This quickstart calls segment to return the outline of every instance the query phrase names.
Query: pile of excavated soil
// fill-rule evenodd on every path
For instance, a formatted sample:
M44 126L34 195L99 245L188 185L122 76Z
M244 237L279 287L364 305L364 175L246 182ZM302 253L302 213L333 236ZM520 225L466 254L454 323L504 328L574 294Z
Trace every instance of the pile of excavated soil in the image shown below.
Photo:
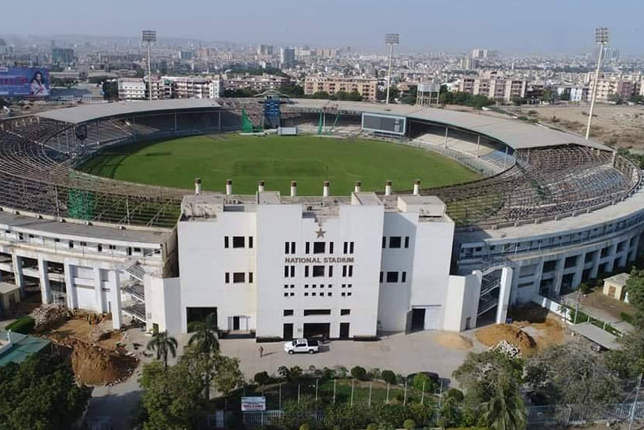
M42 305L33 311L31 314L35 321L35 326L34 331L37 333L41 333L55 328L65 323L70 315L70 313L66 308L55 305Z
M125 380L132 374L138 363L138 359L129 355L116 351L109 350L74 339L65 343L72 348L71 360L74 373L78 381L87 385L106 385L118 383Z
M463 351L471 349L473 346L473 341L470 339L456 333L448 332L441 332L436 334L433 338L437 343L444 347L456 350L461 350Z
M497 345L504 340L519 349L523 355L529 354L535 350L536 346L535 340L518 326L513 324L496 324L479 329L476 333L477 339L486 346L493 347Z

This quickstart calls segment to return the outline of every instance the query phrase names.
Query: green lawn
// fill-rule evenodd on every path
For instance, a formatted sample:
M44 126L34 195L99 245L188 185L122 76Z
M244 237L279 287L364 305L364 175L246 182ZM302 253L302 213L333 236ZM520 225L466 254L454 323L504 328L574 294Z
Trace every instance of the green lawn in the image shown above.
M258 180L266 180L266 190L277 190L285 194L289 192L291 179L298 181L298 195L321 195L323 180L331 180L331 195L349 195L357 179L362 181L363 190L384 190L385 180L394 180L394 190L410 190L415 179L421 179L423 188L434 187L475 180L479 175L451 160L428 151L392 143L359 139L336 139L311 136L283 137L277 136L261 137L226 134L189 137L154 143L134 144L107 150L86 162L79 170L102 176L121 180L190 189L194 186L194 177L201 177L204 190L223 191L226 178L234 180L234 193L246 194L255 193Z

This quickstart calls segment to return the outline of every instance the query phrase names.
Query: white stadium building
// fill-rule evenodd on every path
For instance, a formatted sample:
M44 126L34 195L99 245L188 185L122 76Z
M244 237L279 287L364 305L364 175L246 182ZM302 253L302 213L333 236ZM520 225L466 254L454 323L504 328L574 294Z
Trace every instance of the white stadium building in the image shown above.
M569 134L508 118L410 106L292 99L282 103L282 125L314 130L320 116L333 124L332 131L388 139L397 144L412 145L447 156L483 174L483 180L429 190L412 183L407 193L394 193L384 183L382 192L364 192L358 182L353 192L331 194L329 184L320 184L320 196L298 196L295 177L288 196L270 191L270 184L259 183L256 195L237 195L232 183L222 184L222 193L202 192L199 180L195 184L195 192L129 183L91 176L73 169L102 148L161 138L239 130L242 107L251 118L261 116L261 106L254 99L184 100L93 104L0 121L0 280L25 288L39 288L43 303L58 303L73 308L112 313L114 328L122 326L124 316L175 334L188 331L189 323L212 311L222 333L269 340L318 335L334 338L372 339L383 333L429 330L462 331L485 323L505 321L509 306L527 302L541 303L575 289L582 281L624 266L641 254L644 225L644 198L639 167L603 145Z

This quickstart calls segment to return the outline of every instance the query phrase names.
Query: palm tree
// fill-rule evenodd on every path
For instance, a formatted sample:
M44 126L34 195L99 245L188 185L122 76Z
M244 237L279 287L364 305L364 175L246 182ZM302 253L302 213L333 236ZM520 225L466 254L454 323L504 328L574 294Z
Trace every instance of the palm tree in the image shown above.
M153 329L152 337L147 344L146 350L156 350L156 359L158 360L162 359L164 363L164 366L167 370L168 360L168 354L170 353L174 357L176 357L177 341L176 339L168 335L167 331L159 332L158 327L154 324Z
M214 313L210 313L202 320L194 323L195 332L189 340L188 345L195 345L200 352L211 353L219 352L218 330Z
M481 404L481 420L483 425L495 430L522 430L526 428L527 416L526 409L516 384L504 378L499 378L490 385L490 400Z

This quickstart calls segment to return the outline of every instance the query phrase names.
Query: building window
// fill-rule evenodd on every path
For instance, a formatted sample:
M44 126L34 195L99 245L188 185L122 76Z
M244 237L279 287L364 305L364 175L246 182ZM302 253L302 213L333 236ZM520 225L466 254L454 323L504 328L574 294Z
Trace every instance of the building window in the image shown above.
M285 254L289 254L290 252L290 244L289 242L285 242L284 245L284 252Z
M248 246L251 250L253 247L253 238L254 237L250 236L248 238Z
M309 275L309 266L305 266L304 269L305 269L304 274L305 277L308 277Z
M293 309L284 309L283 312L283 316L293 316L294 314L294 313Z
M248 275L248 281L249 283L253 283L253 272L249 272Z
M406 277L407 275L405 271L403 271L401 275L401 282L404 283L406 282Z
M379 282L382 283L384 278L384 272L381 271L379 277Z
M329 253L332 254L334 253L334 244L335 243L331 242L329 244Z
M383 236L382 239L382 247L383 249L386 248L386 237Z
M329 266L328 275L330 277L334 276L333 275L333 266Z
M310 242L306 242L305 245L305 254L309 254L310 252Z
M401 248L401 242L402 238L399 236L393 236L389 238L389 248L398 249L396 248Z
M350 254L353 254L354 252L354 242L352 242L354 241L350 242L349 251Z
M394 283L398 282L398 272L390 271L392 272L387 272L386 278L386 282L390 283Z
M325 242L314 242L313 247L313 253L316 254L321 254L325 253L325 250L326 246Z
M330 315L332 310L328 309L305 309L303 313L304 313L304 316L321 315Z
M409 236L406 236L404 242L404 246L405 248L409 248L409 244L410 240Z
M320 265L315 265L317 266L313 266L313 277L323 277L324 275L325 269L324 271L324 266Z
M228 236L224 236L224 246L225 248L229 248L229 238Z
M227 271L225 274L225 282L226 284L230 283L230 275Z
M233 247L234 248L244 248L245 246L245 237L241 236L233 236L233 241L232 239Z
M341 309L340 315L344 316L349 315L350 315L351 311L350 309Z
M246 276L245 272L234 272L233 275L233 283L244 283L246 278Z

